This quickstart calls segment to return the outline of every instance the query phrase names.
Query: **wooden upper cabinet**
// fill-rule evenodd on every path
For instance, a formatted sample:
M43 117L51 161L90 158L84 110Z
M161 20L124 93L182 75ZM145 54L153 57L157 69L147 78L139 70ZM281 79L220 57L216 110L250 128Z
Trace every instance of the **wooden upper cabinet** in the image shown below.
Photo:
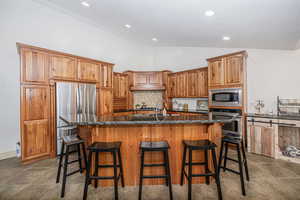
M49 58L48 54L40 52L35 50L27 49L22 49L21 52L21 82L25 83L26 82L32 83L47 84L48 82L48 74L49 62Z
M209 86L213 87L214 86L220 86L224 85L224 65L222 59L218 59L220 60L217 60L210 62L208 67L209 67L208 71L209 75Z
M164 90L165 88L165 87L163 83L163 73L161 72L133 72L133 86L130 88L133 90Z
M127 98L128 88L128 75L126 74L117 73L113 73L113 97L116 98Z
M99 79L100 64L94 62L83 60L79 60L78 63L78 78L80 81L97 82Z
M207 59L208 63L208 73L209 87L212 88L240 87L244 84L245 80L244 81L246 70L246 59L247 55L246 51L243 51L239 52L213 58Z
M187 95L187 77L188 73L186 72L179 72L178 74L177 72L176 83L176 96L179 97L186 97Z
M195 72L197 73L196 80L196 97L208 97L208 68L206 67L207 68L200 69Z
M168 81L167 88L168 92L167 92L169 97L176 97L176 75L174 72L173 74L169 74L168 77Z
M113 66L109 64L101 64L100 69L100 87L108 88L112 88L113 84L112 81L113 83Z
M52 55L50 59L50 74L51 78L57 79L68 80L76 80L77 78L77 63L76 58L64 56L56 55Z
M199 87L197 79L198 74L196 70L192 70L194 71L189 71L188 74L187 85L188 83L187 92L187 96L192 97L196 97L197 95L197 90L200 86Z
M236 55L238 56L231 56L224 59L225 75L225 84L228 85L235 84L242 84L243 82L243 57L240 55Z
M25 85L21 87L21 130L22 132L21 137L22 157L22 161L27 161L50 155L50 146L51 142L50 135L50 86L29 85Z

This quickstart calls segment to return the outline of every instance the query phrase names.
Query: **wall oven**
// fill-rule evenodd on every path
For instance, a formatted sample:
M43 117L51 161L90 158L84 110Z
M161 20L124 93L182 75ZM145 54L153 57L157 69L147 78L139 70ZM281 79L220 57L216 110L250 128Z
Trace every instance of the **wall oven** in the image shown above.
M242 106L242 89L240 88L227 88L229 89L225 89L211 90L209 92L209 105L212 106L234 107L238 107Z

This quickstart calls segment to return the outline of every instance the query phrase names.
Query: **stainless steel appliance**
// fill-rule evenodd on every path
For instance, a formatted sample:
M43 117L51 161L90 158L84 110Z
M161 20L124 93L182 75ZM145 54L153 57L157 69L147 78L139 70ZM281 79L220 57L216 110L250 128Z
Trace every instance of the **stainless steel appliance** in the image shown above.
M229 107L242 106L242 89L240 88L226 88L228 89L209 90L209 102L210 106L222 106Z
M210 113L211 112L213 117L215 118L222 117L235 117L235 118L232 122L228 123L225 123L222 128L223 135L234 136L232 137L242 138L242 120L241 115L242 117L242 111L238 109L210 109Z
M56 120L57 124L57 152L60 152L62 141L62 136L66 134L70 130L76 127L67 125L64 121L60 119L60 116L68 115L87 114L96 114L96 84L82 84L76 83L60 82L56 82L56 110L57 116Z

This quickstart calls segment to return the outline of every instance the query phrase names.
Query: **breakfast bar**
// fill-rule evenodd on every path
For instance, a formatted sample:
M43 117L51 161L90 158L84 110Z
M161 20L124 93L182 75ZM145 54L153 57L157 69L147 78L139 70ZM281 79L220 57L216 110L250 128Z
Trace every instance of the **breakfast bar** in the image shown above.
M121 150L124 173L125 185L139 185L140 151L139 146L141 141L167 141L170 146L169 152L172 184L180 184L180 175L183 152L182 140L191 140L208 139L213 142L219 147L221 140L221 128L223 123L232 122L232 118L224 117L215 118L208 114L191 116L182 116L169 114L165 116L158 114L135 114L123 116L114 116L110 115L106 116L84 115L75 115L61 116L61 119L69 124L78 126L79 130L79 136L87 142L86 146L90 145L94 142L112 142L119 141L122 143ZM159 163L163 161L163 156L156 152L152 152L145 156L145 163ZM144 174L164 174L164 167L156 167L154 168L146 168ZM112 156L108 153L100 156L100 164L107 164L113 162ZM164 184L164 179L147 179L143 183L153 185ZM113 170L109 168L99 169L99 174L103 176L113 176ZM202 152L195 152L193 155L193 161L200 162L204 160L204 156ZM113 184L113 181L104 180L99 182L103 186L109 186ZM195 166L192 172L201 172L204 170L202 166ZM195 178L192 183L203 183L205 178ZM212 161L209 155L209 166L211 169Z

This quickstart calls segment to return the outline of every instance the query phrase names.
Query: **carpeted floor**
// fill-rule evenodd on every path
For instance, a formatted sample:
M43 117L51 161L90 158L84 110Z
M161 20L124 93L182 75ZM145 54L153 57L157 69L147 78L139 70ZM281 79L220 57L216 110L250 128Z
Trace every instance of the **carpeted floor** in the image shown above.
M240 181L239 176L228 172L221 172L221 178L223 194L223 199L228 200L242 199L269 200L269 199L276 200L300 199L300 165L272 159L252 154L247 153L250 173L250 182L246 182L246 187L247 197L242 197L240 189ZM12 158L0 161L0 200L11 199L15 200L20 199L24 200L39 199L59 199L60 193L61 185L55 183L57 166L57 161L53 159L44 160L30 165L20 165L18 158ZM70 177L67 182L65 199L82 199L84 178L83 174L77 174ZM193 185L193 200L212 199L217 199L216 184L206 185ZM155 200L168 199L168 190L166 186L145 186L143 192L143 200ZM89 187L88 199L108 200L113 199L113 188L100 188L96 189ZM119 195L120 199L133 200L137 199L138 191L138 187L119 187ZM182 186L178 185L173 186L174 199L181 200L187 199L187 185ZM237 164L228 162L229 166Z

